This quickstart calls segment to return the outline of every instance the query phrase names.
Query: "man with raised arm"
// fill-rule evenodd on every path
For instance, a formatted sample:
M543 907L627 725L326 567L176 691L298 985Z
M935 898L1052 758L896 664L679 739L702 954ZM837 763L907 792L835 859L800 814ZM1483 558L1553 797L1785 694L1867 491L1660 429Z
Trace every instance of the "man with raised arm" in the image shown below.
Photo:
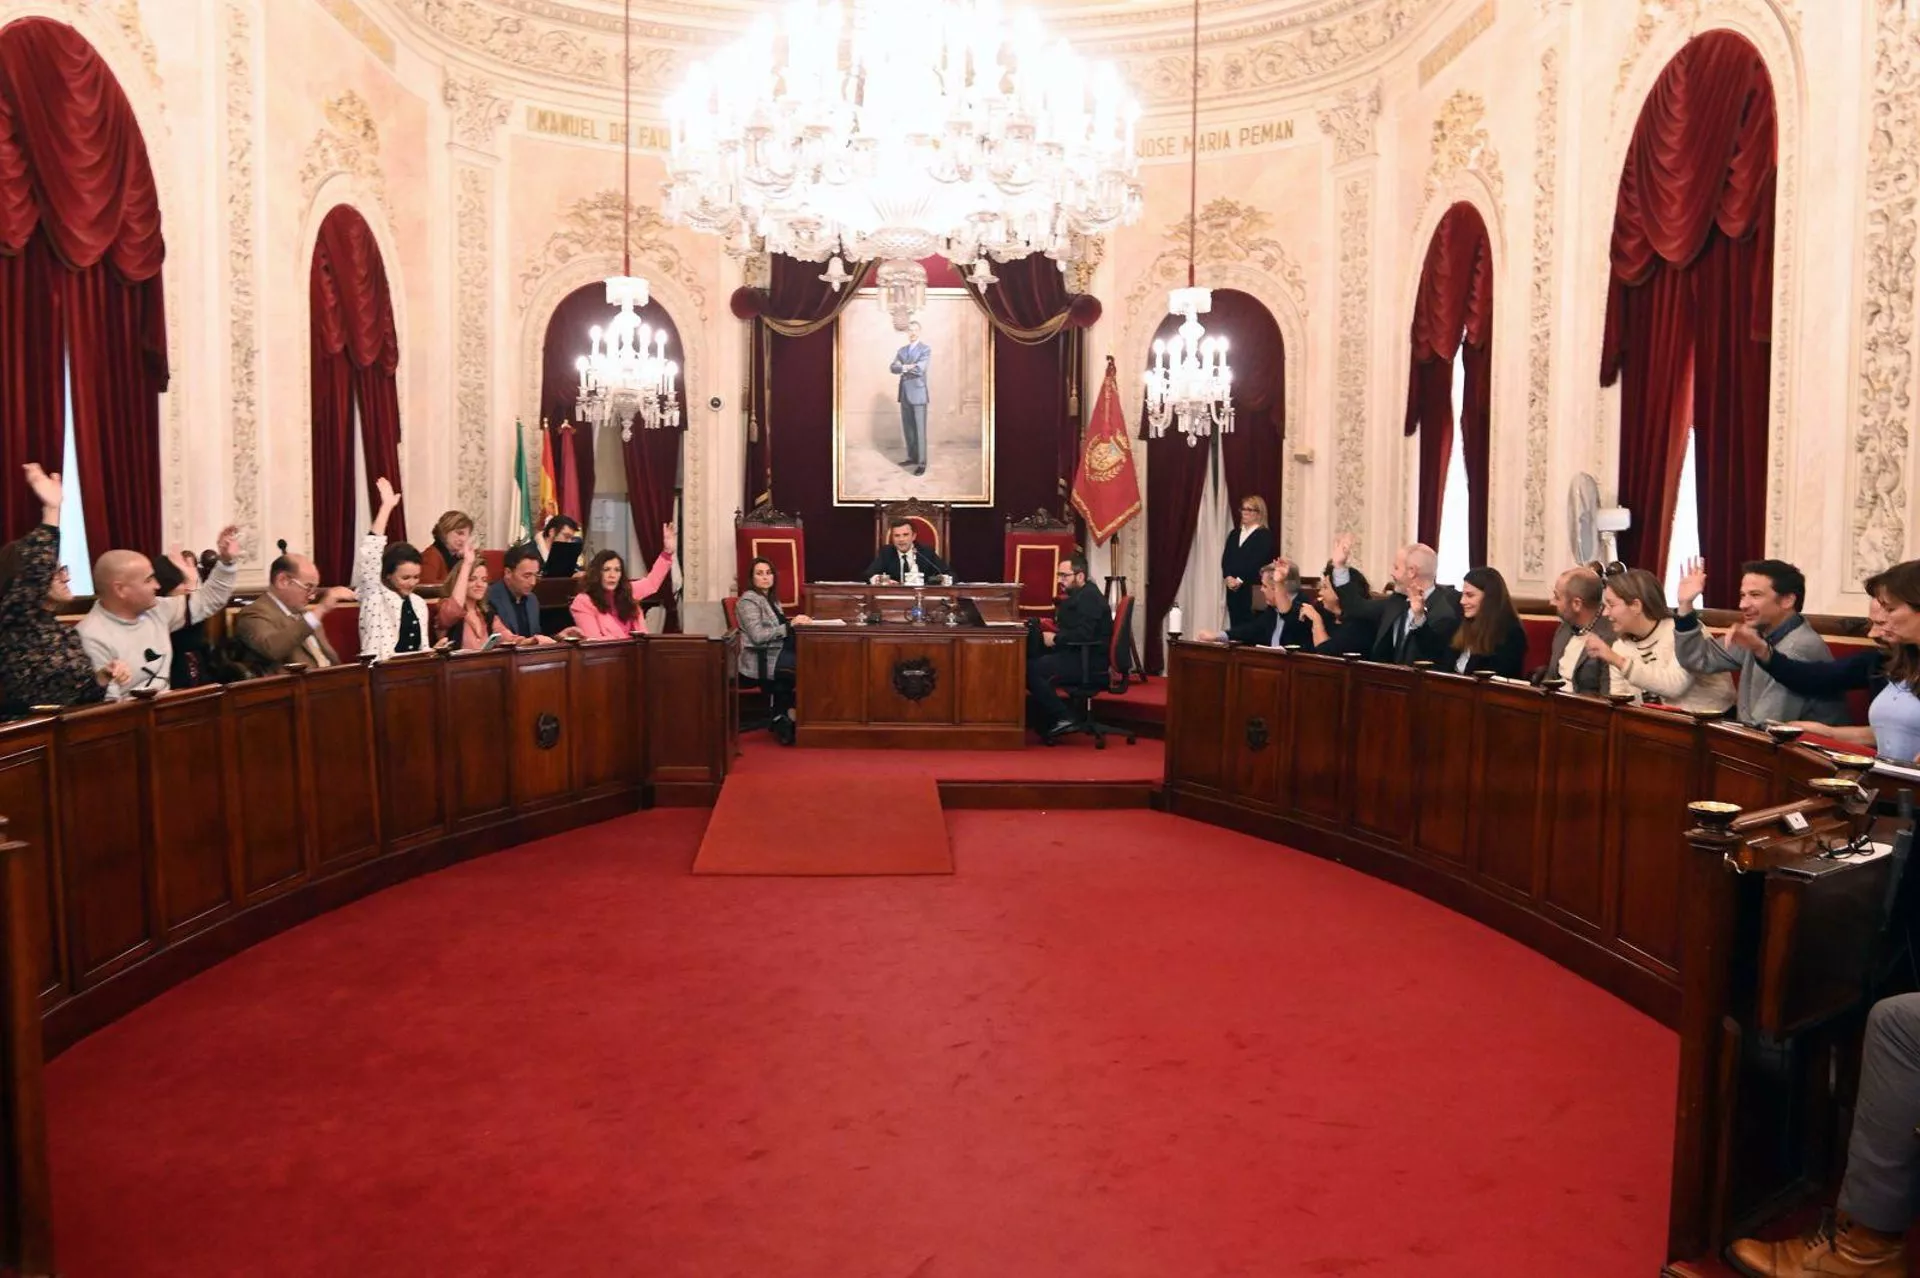
M239 529L230 525L222 529L215 544L219 562L191 595L163 596L148 556L132 550L109 550L98 557L93 570L97 602L76 627L96 670L121 662L127 677L107 684L107 700L120 700L134 690L169 690L174 631L209 617L224 607L234 590L239 549Z

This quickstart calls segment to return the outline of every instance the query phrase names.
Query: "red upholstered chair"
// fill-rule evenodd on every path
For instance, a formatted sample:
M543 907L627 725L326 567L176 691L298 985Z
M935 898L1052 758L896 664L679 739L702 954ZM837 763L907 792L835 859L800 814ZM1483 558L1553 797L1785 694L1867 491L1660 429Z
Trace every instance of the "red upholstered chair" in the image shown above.
M358 627L359 604L350 604L331 609L321 618L322 626L329 644L342 662L352 662L358 657L361 648Z
M875 546L884 546L891 526L903 520L913 523L917 542L927 547L944 561L951 564L952 557L949 545L949 526L950 506L945 503L927 503L915 498L901 503L876 502Z
M735 512L737 590L751 589L750 565L754 558L766 558L776 571L778 602L787 613L799 612L805 581L805 538L802 518L797 515L787 515L766 502L745 513Z
M490 582L501 580L504 575L504 549L482 549L481 554L482 560L487 565Z
M738 595L728 595L723 600L723 610L728 630L738 630L738 615L737 611Z
M1058 563L1077 549L1072 524L1056 519L1043 509L1033 514L1018 520L1006 520L1004 536L1004 581L1019 583L1018 611L1022 617L1042 617L1053 615Z

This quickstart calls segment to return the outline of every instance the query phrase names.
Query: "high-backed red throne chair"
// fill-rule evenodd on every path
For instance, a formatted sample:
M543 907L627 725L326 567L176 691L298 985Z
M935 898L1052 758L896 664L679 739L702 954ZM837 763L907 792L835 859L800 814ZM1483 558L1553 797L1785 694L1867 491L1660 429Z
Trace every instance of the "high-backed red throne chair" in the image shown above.
M1007 519L1004 531L1004 581L1019 583L1018 609L1021 616L1048 617L1053 614L1057 584L1056 575L1059 563L1077 550L1073 526L1042 509L1020 519Z
M916 498L901 502L875 502L875 546L880 547L886 545L889 527L904 520L913 524L917 543L927 547L942 560L950 565L952 561L949 539L950 506L945 503L928 503Z
M763 502L748 513L735 512L737 591L751 588L750 564L754 558L766 558L776 571L776 593L782 609L790 613L800 610L805 581L805 539L802 516L783 513L769 503Z

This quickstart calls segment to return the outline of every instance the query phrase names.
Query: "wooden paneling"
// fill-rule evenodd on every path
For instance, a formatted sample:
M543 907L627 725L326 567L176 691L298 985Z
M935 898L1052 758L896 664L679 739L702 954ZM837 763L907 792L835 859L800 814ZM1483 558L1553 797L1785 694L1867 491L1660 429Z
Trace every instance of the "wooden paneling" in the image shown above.
M1468 858L1468 823L1474 800L1475 721L1480 694L1472 682L1451 675L1435 675L1424 679L1413 731L1419 760L1415 790L1415 845L1421 853L1449 862L1464 864Z
M508 735L513 763L513 797L516 807L533 811L562 801L572 789L570 734L575 731L569 693L569 672L574 658L566 649L554 647L522 648L513 653L515 668L512 689L513 720Z
M1489 686L1480 698L1481 713L1473 769L1477 782L1474 808L1476 868L1488 878L1530 898L1535 892L1536 854L1544 770L1543 744L1547 719L1537 696Z
M315 833L315 868L326 872L376 856L381 842L379 761L375 751L372 712L372 680L367 668L357 665L342 665L302 675L300 691L304 732L303 757L313 765L301 773Z
M800 745L881 748L1020 748L1024 743L1025 631L888 624L884 625L808 629L798 637L796 659L798 732Z
M737 647L729 641L693 636L658 636L645 640L643 705L646 713L642 742L647 760L646 781L661 803L711 802L733 752L728 704L734 695Z
M1234 694L1231 702L1237 709L1237 717L1225 723L1227 737L1237 739L1230 745L1232 764L1228 790L1247 802L1269 806L1279 805L1286 758L1289 727L1287 720L1287 659L1275 656L1264 660L1240 662L1233 667Z
M1008 695L1008 690L1024 687L1025 634L1020 631L986 642L976 641L955 644L954 662L958 673L956 720L961 723L988 726L1003 726L1018 730L1023 728L1023 697Z
M211 687L185 691L153 702L150 755L153 829L151 836L156 859L156 877L162 925L169 939L204 925L210 915L232 908L238 899L237 858L230 834L232 823L227 809L229 781L220 689Z
M144 703L126 702L73 712L61 722L59 775L61 869L67 934L75 986L82 990L141 960L157 942L149 841L151 800L145 763L149 709Z
M1342 787L1347 779L1346 753L1313 746L1312 739L1340 740L1345 737L1348 672L1345 663L1324 657L1291 658L1288 683L1290 701L1288 715L1291 776L1288 798L1300 814L1329 823L1340 821L1342 813Z
M230 728L234 783L232 794L241 860L240 884L243 900L250 902L287 888L305 872L309 860L305 836L311 822L302 783L297 681L290 675L231 685L226 694L226 717Z
M499 650L452 656L447 669L447 704L448 726L445 741L446 762L450 770L448 785L449 821L457 828L468 828L501 818L512 810L513 794L509 768L512 672L510 651Z
M1573 696L1552 697L1552 714L1548 722L1549 782L1544 788L1550 808L1546 824L1545 855L1545 903L1597 932L1605 927L1605 828L1608 815L1606 805L1611 708L1603 703L1582 701Z
M1655 710L1624 710L1615 715L1611 808L1614 845L1610 862L1610 886L1617 902L1612 929L1620 942L1652 960L1657 970L1678 973L1680 856L1688 802L1700 796L1702 782L1696 764L1699 726L1677 716Z
M625 643L599 643L582 646L573 669L572 708L567 719L577 784L582 792L596 794L636 784L640 777L640 719L637 713L638 664L632 644Z
M32 988L44 1005L67 995L71 986L65 960L64 923L58 874L56 809L53 799L53 726L50 720L40 720L0 729L0 816L8 821L4 837L27 844L13 859L22 884L21 908L32 922L33 935L28 939L26 952L32 955Z
M1208 645L1173 644L1182 650L1180 699L1169 697L1166 751L1168 778L1177 776L1188 786L1209 790L1225 789L1225 712L1228 706L1229 663L1227 650Z
M1414 673L1390 667L1356 664L1350 667L1349 739L1351 743L1352 825L1398 845L1412 830L1416 775L1412 766ZM1344 750L1343 742L1331 741L1320 747Z
M866 651L866 700L869 724L944 725L955 721L957 671L954 664L952 643L938 639L930 641L913 636L877 635L863 638ZM899 670L922 662L935 673L930 692L923 696L910 696L897 685ZM909 689L919 692L922 685L908 684Z
M394 659L381 665L373 690L383 842L388 848L433 838L443 830L446 820L446 805L441 783L443 660L431 653Z

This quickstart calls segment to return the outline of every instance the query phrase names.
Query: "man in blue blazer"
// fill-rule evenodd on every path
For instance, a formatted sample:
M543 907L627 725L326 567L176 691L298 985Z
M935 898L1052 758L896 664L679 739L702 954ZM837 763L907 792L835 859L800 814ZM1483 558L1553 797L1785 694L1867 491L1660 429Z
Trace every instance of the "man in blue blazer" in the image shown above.
M906 449L906 465L913 467L914 475L924 475L927 462L927 419L929 398L926 377L931 354L930 347L921 340L921 326L916 318L907 325L907 343L897 350L889 369L899 376L898 397Z

